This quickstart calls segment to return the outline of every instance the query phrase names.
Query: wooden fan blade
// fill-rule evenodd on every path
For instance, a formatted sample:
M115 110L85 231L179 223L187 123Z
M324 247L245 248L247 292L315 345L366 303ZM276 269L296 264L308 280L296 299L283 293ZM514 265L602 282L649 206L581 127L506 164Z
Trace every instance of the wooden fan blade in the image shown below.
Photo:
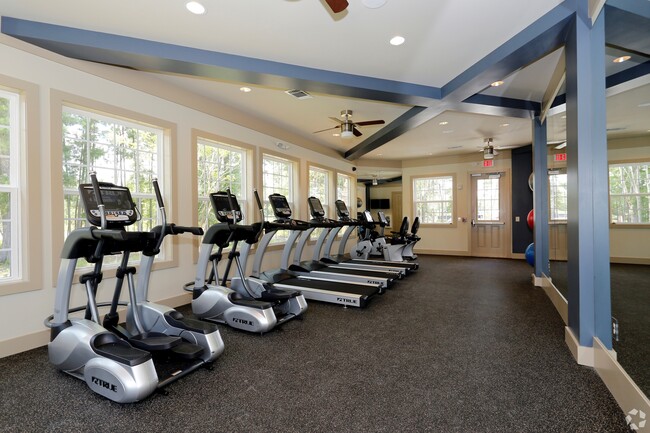
M345 123L339 119L338 119L334 117L327 117L330 119L340 124L341 124Z
M369 121L355 122L355 125L357 126L361 126L378 125L383 124L386 122L383 120L373 120Z
M333 13L337 13L341 12L347 8L348 4L347 0L326 0L326 2L329 6L331 9Z
M339 129L341 127L339 126L336 126L328 128L321 130L312 132L314 133L318 133L326 131L335 129Z
M362 135L362 133L357 129L355 125L353 125L353 127L352 131L355 137L358 137Z

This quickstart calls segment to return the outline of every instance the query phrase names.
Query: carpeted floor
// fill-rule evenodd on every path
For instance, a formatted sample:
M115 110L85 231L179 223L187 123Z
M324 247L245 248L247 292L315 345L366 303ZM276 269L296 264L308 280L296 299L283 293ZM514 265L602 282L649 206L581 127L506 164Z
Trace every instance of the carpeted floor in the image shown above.
M0 360L0 428L3 432L170 431L225 432L628 432L623 414L594 371L576 364L564 344L562 321L543 292L530 286L530 267L523 261L421 256L421 269L362 310L312 302L303 321L293 321L262 337L221 327L226 349L211 371L201 370L171 385L167 396L157 394L138 404L119 405L92 393L83 382L59 372L48 364L45 347Z

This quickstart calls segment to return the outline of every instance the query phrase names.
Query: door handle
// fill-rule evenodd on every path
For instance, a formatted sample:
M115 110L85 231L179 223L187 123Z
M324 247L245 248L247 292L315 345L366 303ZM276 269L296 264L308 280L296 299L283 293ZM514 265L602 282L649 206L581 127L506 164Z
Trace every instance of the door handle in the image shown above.
M472 217L471 222L472 227L476 226L476 223L474 217L473 219Z

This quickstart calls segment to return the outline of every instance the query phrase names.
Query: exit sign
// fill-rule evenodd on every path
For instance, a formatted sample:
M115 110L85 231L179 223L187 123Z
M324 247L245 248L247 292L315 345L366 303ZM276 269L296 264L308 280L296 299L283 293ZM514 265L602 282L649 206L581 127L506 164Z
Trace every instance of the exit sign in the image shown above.
M567 161L567 154L565 153L559 153L554 155L554 161L558 162L559 161Z
M484 160L483 163L483 167L492 167L493 165L493 160Z

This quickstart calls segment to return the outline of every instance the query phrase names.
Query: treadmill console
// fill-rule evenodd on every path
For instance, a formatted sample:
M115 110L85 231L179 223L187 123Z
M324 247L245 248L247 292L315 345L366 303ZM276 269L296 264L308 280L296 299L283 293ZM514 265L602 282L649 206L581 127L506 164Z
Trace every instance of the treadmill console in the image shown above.
M350 213L344 201L340 200L336 200L335 205L337 213L337 215L341 220L345 220L349 219L350 215Z
M319 199L315 197L309 197L308 202L312 218L317 219L323 219L325 216L325 211Z
M121 227L133 224L138 220L138 215L136 211L136 206L128 188L108 183L99 183L101 197L104 205L104 211L108 228L115 227ZM80 197L86 211L86 217L89 223L95 226L101 226L101 212L99 211L97 202L92 184L81 184L79 187Z
M225 223L225 222L238 222L242 221L242 214L240 206L235 195L230 193L230 201L227 192L220 191L215 193L210 193L210 200L215 214L219 222ZM236 217L236 221L233 218L233 206Z
M272 194L268 197L276 218L281 219L287 219L291 217L292 213L288 202L285 196L278 194Z

